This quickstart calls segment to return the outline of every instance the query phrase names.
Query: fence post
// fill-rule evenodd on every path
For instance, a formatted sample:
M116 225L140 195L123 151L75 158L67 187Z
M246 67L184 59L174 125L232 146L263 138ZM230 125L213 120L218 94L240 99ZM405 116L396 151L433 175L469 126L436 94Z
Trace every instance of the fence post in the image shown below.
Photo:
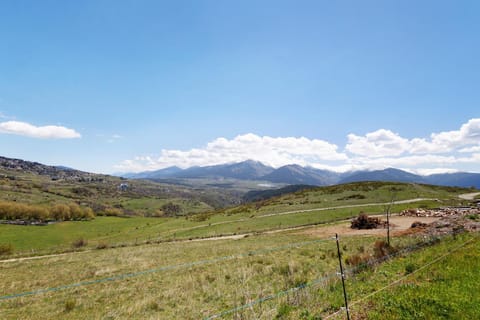
M339 260L340 270L342 282L343 291L345 304L347 319L348 320L350 320L349 310L348 303L348 299L345 284L345 273L344 273L342 261L340 249L339 240L338 234L335 234L336 243L337 247L337 251Z
M389 217L390 213L390 209L391 208L387 209L387 243L390 248L390 226Z

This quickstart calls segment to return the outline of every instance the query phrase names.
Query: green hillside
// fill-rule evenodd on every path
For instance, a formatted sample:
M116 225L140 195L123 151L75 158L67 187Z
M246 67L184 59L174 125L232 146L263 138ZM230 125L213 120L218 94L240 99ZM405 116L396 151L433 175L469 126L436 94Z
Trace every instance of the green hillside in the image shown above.
M122 210L131 210L138 214L128 218L118 217L98 217L94 220L77 222L66 221L42 227L30 226L0 225L0 244L12 245L16 255L32 254L31 249L35 250L34 255L42 252L71 250L72 243L79 238L88 241L84 248L95 248L99 246L121 246L152 242L163 242L176 240L256 233L302 226L321 224L357 216L361 212L372 214L383 214L389 206L393 213L412 207L434 207L463 204L457 195L471 190L465 189L412 184L396 183L364 182L306 190L263 201L216 211L212 210L194 214L195 210L202 211L210 208L199 200L187 200L180 198L155 197L148 193L164 186L137 181L130 182L134 191L120 192L115 185L123 180L110 177L103 187L104 192L98 191L98 184L85 183L82 188L96 190L96 203L117 207L122 204ZM159 218L147 218L137 215L160 210L166 202L179 203L190 210L190 215L169 217L161 214ZM30 188L31 193L26 193L22 190L14 194L18 196L32 195L32 202L39 201L46 193L36 188ZM65 182L54 182L51 187L61 185L65 192L70 192L74 184L67 186ZM57 196L56 201L71 200L66 196ZM136 197L138 190L143 190L143 196Z
M215 192L207 190L198 191L191 188L158 183L140 180L128 180L116 177L79 172L65 176L58 174L65 172L61 169L38 173L38 170L16 170L12 168L0 167L0 200L32 205L39 205L49 208L54 204L75 202L81 205L90 207L98 215L152 216L173 215L188 215L194 213L203 212L235 203L237 196L230 196L228 192ZM166 204L175 204L178 208L174 213L164 209Z

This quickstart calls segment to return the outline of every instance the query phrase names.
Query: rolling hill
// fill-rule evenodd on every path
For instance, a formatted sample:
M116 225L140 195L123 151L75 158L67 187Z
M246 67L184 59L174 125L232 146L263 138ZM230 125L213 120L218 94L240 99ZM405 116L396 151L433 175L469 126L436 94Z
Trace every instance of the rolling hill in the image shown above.
M130 216L134 215L147 216L153 216L161 214L163 205L172 204L178 205L180 209L178 213L184 215L208 211L214 209L237 204L241 201L241 196L228 190L206 188L202 189L194 189L190 187L156 182L145 180L129 180L125 178L85 172L65 167L51 166L19 159L0 157L0 200L35 205L49 206L74 202L81 205L91 207L98 215L107 212Z

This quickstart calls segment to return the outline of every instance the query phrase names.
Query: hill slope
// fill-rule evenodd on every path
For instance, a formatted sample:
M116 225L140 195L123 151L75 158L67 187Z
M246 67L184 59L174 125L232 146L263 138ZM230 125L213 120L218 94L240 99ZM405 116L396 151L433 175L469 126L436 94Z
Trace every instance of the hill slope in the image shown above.
M179 206L178 214L185 215L212 210L213 209L235 204L241 201L240 196L225 190L213 190L207 189L200 191L184 186L156 183L151 181L133 180L105 175L90 173L68 168L50 166L23 160L0 157L0 200L29 204L38 204L47 206L59 203L68 203L73 202L90 207L98 214L102 214L108 211L108 214L133 215L155 216L164 214L163 206L172 203Z

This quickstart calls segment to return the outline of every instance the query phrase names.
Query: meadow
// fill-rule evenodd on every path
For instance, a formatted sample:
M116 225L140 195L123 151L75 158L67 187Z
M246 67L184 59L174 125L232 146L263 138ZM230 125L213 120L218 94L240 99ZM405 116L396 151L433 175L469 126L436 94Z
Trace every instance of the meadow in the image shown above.
M5 319L172 319L317 319L340 310L343 304L342 289L337 275L338 265L335 241L331 238L315 238L307 232L288 231L282 233L251 236L238 240L226 240L166 243L68 253L63 255L0 263L2 278L0 285L0 318ZM469 234L454 237L448 236L410 254L401 255L374 268L347 276L347 286L352 305L352 312L360 317L365 312L364 305L368 306L368 318L381 318L385 306L391 309L392 319L418 318L418 309L429 315L431 301L451 306L443 311L445 316L458 315L465 310L465 316L478 314L478 304L468 299L478 290L479 277L476 269L480 263L479 239ZM376 241L386 238L369 236L352 236L339 239L344 260L359 253L373 255ZM392 238L393 246L400 248L423 241L423 237L405 237ZM413 275L377 295L364 299L370 294L409 274ZM451 255L426 269L420 269L444 254ZM461 269L455 261L463 261L470 266ZM443 296L454 295L455 299L446 301ZM424 298L432 291L436 293L429 300ZM338 319L345 317L338 313Z
M464 203L457 196L469 190L462 189L406 184L363 183L313 189L228 209L173 218L119 217L98 217L90 221L66 221L44 226L0 225L0 243L12 244L14 252L3 256L0 262L0 319L239 319L320 319L338 312L344 303L338 275L338 259L333 234L327 237L314 235L326 224L357 215L361 211L372 213L397 212L408 207L432 207ZM383 307L391 308L393 314L403 314L407 319L410 311L399 310L400 304L389 304L389 290L406 290L391 293L391 298L398 294L403 303L417 299L416 290L409 291L401 286L393 286L377 297L364 298L410 272L420 287L437 284L435 278L416 271L440 254L449 253L460 260L478 262L478 239L470 234L453 237L449 236L413 253L402 255L377 266L349 275L348 290L353 303L352 310L362 319L367 304L369 318L380 317ZM375 256L379 241L385 239L385 235L341 236L343 260L348 268L354 268L355 256ZM458 307L448 309L447 315L456 314L458 308L469 308L468 315L478 311L460 295L471 293L478 288L473 286L465 292L457 292L459 286L443 286L436 296L452 293L459 296ZM398 249L414 245L426 239L413 235L392 237L392 245ZM466 279L477 282L477 274L455 272L460 284ZM453 277L452 264L445 275L438 271L439 279ZM451 249L469 240L465 247L456 251ZM237 234L243 237L231 239L220 236ZM426 302L422 298L416 302L420 309Z
M99 216L90 221L66 221L43 226L21 226L0 224L0 244L7 244L12 247L14 256L51 253L69 251L75 241L84 240L83 245L74 250L94 249L100 246L107 247L128 246L154 242L164 242L230 235L249 234L296 227L314 225L342 220L356 216L361 212L372 214L384 214L387 209L395 213L407 208L416 207L429 208L462 203L457 194L467 192L468 189L411 184L366 182L307 190L263 201L220 210L175 217L150 218L138 216L112 217ZM127 200L138 205L144 200ZM407 203L401 203L406 200L413 200Z

